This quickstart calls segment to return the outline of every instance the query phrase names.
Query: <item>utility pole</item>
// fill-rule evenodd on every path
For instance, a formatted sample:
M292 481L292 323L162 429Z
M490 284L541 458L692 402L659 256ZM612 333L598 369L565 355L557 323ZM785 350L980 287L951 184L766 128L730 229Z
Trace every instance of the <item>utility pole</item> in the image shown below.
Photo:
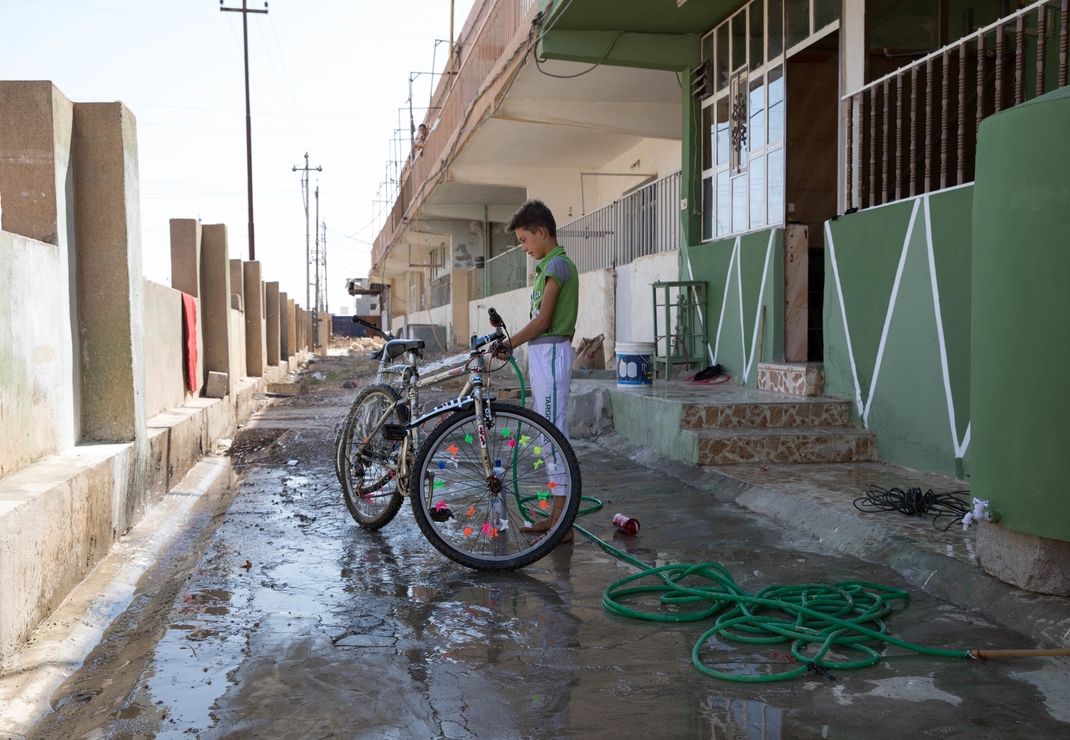
M318 313L321 309L320 274L320 263L321 259L320 255L319 208L319 189L317 184L315 191L315 219L317 222L317 235L315 241L315 311Z
M249 261L255 261L254 217L253 212L253 188L250 97L247 17L249 13L268 14L267 1L263 10L249 9L247 5L247 0L242 0L242 8L229 8L223 6L224 0L220 0L220 12L241 12L243 25L245 85L247 156L248 223Z
M326 222L324 218L322 222L322 253L323 257L324 289L324 311L329 313L329 283L327 279L327 239Z
M293 165L292 172L302 171L302 189L306 219L306 308L311 308L310 295L310 279L309 268L311 259L310 250L309 200L308 185L308 173L311 171L322 171L322 166L311 168L308 163L309 157L307 151L304 156L305 160L305 164L303 169Z

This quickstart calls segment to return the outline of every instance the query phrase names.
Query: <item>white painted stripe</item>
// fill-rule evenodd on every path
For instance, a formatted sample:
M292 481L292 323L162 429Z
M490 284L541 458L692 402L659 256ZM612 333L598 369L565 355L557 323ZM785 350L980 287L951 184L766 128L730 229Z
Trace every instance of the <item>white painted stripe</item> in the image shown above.
M776 229L769 232L770 233L762 276L757 306L749 360L746 360L745 369L743 378L744 384L747 381L755 359L760 327L760 320L761 312L764 296L764 290L766 283Z
M706 325L701 305L698 304L697 295L692 288L692 290L699 316L700 322L704 332L706 331ZM688 250L686 261L688 270L689 280L694 281L694 279L690 257L690 250ZM707 346L707 350L710 360L711 365L716 364L713 350L708 341L706 341ZM708 299L708 289L706 295Z
M930 202L927 194L924 198L924 207L925 225L927 246L932 292L942 371L947 403L951 435L956 458L963 458L968 442L966 438L960 443L958 439L954 402L951 389L947 354L937 280L931 225Z
M883 328L870 387L862 417L864 426L868 428L868 420L881 367L886 343L899 289L920 202L919 200L915 200L908 226L890 297Z
M747 361L747 355L745 335L741 267L741 242L737 237L737 256L736 260L737 276L737 282L739 302L740 331L741 345L741 361L745 372ZM742 382L746 382L745 374Z
M733 251L730 258L722 300L722 305L718 322L713 359L715 365L719 356L719 345L727 302L729 285L731 281L732 267L733 262L736 258L740 247L740 238L736 237L734 244Z
M861 395L861 390L850 335L842 288L830 226L830 222L825 221L825 232L834 279L837 291L845 335L845 339L855 387L855 401L858 413L861 417L864 411Z

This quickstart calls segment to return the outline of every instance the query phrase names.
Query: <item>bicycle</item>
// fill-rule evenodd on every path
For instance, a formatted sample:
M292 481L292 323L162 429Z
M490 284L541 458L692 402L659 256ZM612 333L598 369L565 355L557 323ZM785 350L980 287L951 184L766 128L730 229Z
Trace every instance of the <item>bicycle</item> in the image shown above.
M490 354L507 335L505 324L493 309L488 310L494 332L472 337L466 365L422 378L414 354L424 346L421 340L389 340L382 350L381 362L409 352L412 361L401 368L402 392L382 382L369 386L356 398L339 447L344 497L351 514L364 529L379 529L397 514L403 498L409 497L418 526L434 547L448 558L474 569L503 570L523 567L545 556L568 532L579 508L582 488L577 457L563 434L542 415L519 406L496 402L485 394L484 377L488 372L482 348L491 344ZM467 369L469 377L461 396L419 414L419 389L459 376ZM421 442L420 430L431 420L437 423Z
M337 428L335 442L335 464L337 477L344 490L346 470L345 433L352 429L358 415L374 411L376 420L382 411L382 404L388 405L397 401L408 382L408 372L414 367L425 346L424 340L404 340L354 315L352 321L379 335L388 343L371 354L371 358L379 361L375 379L358 394L344 420ZM359 508L350 507L351 514L364 527L377 529L390 521L400 505L400 498L390 514L381 516L382 512L365 513ZM425 372L436 366L450 366L452 370L433 382L441 382L463 373L463 368L452 368L468 359L468 354L443 359L424 367ZM408 410L403 406L398 409L399 421L407 421ZM394 360L407 354L408 363L394 364ZM466 384L459 395L467 395L471 390L470 384ZM390 375L398 376L393 381ZM380 408L374 408L377 401Z

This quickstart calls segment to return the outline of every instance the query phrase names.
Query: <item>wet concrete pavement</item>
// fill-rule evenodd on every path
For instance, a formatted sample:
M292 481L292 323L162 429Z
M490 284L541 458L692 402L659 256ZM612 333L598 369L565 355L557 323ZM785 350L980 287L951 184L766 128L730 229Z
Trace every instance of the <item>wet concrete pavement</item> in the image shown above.
M1035 658L1008 662L929 658L891 647L878 666L772 684L730 684L702 675L690 664L691 649L709 623L662 624L615 617L601 607L605 586L635 571L580 536L535 565L515 574L472 572L445 559L423 539L406 504L395 521L377 534L363 531L348 517L331 462L333 428L354 393L337 390L281 400L231 450L241 485L227 499L214 502L145 578L130 610L109 629L102 644L51 700L54 711L27 736L35 738L851 738L969 738L1070 737L1070 670L1064 660ZM583 526L649 564L718 561L752 594L767 585L859 579L909 589L894 571L833 553L815 542L597 445L577 442L585 492L605 500L606 508L582 519ZM943 648L1030 647L1024 639L916 591L888 620L889 631L904 640ZM787 644L758 650L733 644L725 661L787 667ZM615 535L609 519L620 510L643 522L639 536Z

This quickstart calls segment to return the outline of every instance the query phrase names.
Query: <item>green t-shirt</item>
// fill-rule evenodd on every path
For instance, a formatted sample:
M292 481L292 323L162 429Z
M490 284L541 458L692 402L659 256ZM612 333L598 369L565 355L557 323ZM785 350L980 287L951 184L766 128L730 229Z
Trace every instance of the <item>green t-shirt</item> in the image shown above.
M558 281L560 290L549 330L540 336L558 336L570 338L574 335L578 312L579 282L578 271L574 263L566 255L563 247L558 245L536 264L530 306L530 318L535 318L540 311L543 294L547 278L552 277Z

